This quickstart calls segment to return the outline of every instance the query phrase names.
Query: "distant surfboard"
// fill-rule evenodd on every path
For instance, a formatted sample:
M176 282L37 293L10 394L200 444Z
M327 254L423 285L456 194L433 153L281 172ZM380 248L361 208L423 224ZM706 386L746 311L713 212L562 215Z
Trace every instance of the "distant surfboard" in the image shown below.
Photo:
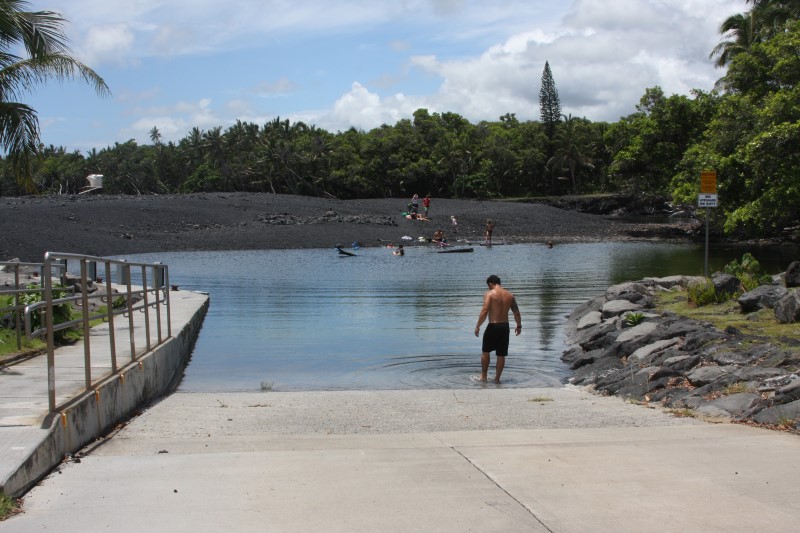
M341 256L356 256L356 254L343 250L340 248L336 248L338 252Z
M467 247L465 248L448 248L441 250L437 251L437 253L464 253L473 252L473 248L471 247Z

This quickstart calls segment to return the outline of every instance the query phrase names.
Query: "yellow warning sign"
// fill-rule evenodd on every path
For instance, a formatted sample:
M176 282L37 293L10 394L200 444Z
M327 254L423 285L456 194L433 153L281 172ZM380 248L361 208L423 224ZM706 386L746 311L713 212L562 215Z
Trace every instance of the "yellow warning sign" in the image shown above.
M700 194L717 194L717 178L716 171L706 170L708 171L701 171L701 181Z

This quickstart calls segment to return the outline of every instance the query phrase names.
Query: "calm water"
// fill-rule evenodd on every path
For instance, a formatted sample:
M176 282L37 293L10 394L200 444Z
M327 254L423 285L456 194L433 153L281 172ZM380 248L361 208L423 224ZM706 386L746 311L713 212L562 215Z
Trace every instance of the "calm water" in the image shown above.
M152 254L127 256L130 260L161 261L170 266L171 283L180 285L181 290L200 290L210 293L211 305L180 389L186 391L237 391L260 390L263 382L278 390L464 388L482 386L473 380L479 372L480 340L473 335L488 274L499 274L504 286L516 294L523 319L523 334L512 339L503 378L505 387L556 386L569 376L569 370L561 361L564 317L578 305L617 282L651 276L703 273L703 247L695 245L633 243L595 243L591 244L561 244L549 250L540 245L512 245L476 248L473 254L439 254L427 247L408 247L405 257L396 257L384 248L360 249L357 257L340 257L333 249ZM797 249L753 252L772 273L785 268L797 255ZM710 267L716 270L746 249L711 250Z

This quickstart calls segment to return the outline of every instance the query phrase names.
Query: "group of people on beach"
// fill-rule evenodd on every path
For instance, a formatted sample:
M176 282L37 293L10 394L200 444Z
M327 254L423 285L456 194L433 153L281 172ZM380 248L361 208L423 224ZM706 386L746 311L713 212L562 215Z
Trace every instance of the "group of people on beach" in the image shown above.
M426 195L422 201L423 205L423 213L419 213L419 198L418 194L414 194L411 200L407 206L406 218L416 220L429 220L429 213L431 201L430 195Z
M419 215L419 194L414 194L408 206L409 213L415 215ZM431 201L429 193L422 199L424 213L423 214L424 218L428 218Z
M419 213L419 204L420 198L418 194L414 194L407 206L407 211L403 214L409 219L414 220L429 221L431 200L429 194L422 199L423 213ZM495 222L491 219L487 219L484 232L484 244L492 245L492 237L495 226ZM452 230L454 234L458 234L458 222L455 216L451 214L450 218ZM442 229L437 229L434 234L433 242L442 242L443 238L437 238L437 234L443 235Z

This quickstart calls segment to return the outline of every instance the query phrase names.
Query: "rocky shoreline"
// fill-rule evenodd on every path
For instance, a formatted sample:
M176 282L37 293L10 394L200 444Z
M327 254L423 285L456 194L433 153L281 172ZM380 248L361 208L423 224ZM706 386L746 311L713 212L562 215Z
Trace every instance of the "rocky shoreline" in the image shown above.
M659 404L681 415L743 422L790 430L800 430L800 343L796 337L775 342L768 338L744 334L731 326L722 331L710 324L654 309L654 298L660 291L685 291L690 284L705 281L703 277L673 276L665 278L650 278L616 285L575 309L568 318L566 330L568 348L561 357L575 371L569 382L603 394L620 396L637 402ZM775 277L773 283L744 294L737 300L744 313L763 308L776 309L776 321L797 322L800 317L800 300L796 279L785 274ZM715 275L715 283L732 282L724 275ZM787 273L800 271L800 263L793 263Z

